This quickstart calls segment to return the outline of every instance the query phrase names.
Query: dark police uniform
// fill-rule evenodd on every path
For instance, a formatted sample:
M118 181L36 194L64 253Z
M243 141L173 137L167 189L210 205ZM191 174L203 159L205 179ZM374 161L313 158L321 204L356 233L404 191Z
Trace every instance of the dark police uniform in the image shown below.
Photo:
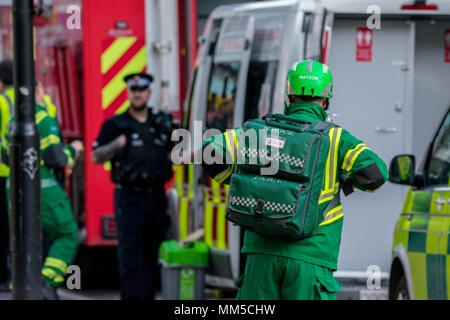
M111 117L103 123L98 137L94 144L94 149L110 142L123 134L126 136L126 146L115 152L114 157L111 161L111 178L115 186L114 201L119 243L118 247L119 267L121 282L121 296L123 300L138 299L154 299L156 281L158 277L157 258L159 245L165 238L170 222L167 212L167 201L164 187L164 183L172 177L172 166L168 155L171 148L172 119L170 115L160 112L154 114L150 108L146 123L139 123L128 111L122 114Z

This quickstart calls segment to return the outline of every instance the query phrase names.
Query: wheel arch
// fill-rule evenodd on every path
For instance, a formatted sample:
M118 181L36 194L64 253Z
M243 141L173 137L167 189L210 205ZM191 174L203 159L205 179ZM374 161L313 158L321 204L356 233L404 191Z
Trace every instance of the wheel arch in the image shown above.
M409 296L411 300L415 300L414 295L413 285L409 261L406 250L403 245L399 244L395 247L393 254L390 272L389 287L389 299L393 299L395 287L403 274L406 280L408 291Z

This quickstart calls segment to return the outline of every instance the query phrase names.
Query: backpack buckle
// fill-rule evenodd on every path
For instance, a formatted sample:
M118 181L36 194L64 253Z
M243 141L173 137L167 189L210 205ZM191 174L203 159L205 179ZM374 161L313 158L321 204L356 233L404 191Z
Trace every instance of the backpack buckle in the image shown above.
M263 210L265 202L264 200L260 199L258 199L256 203L255 215L255 219L258 221L260 220L263 214Z

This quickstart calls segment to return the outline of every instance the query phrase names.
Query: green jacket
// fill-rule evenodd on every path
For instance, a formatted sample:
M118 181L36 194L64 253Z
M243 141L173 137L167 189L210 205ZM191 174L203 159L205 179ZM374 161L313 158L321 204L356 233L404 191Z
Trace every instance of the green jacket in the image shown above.
M14 88L7 88L3 94L0 94L0 145L3 151L0 156L0 177L9 177L9 168L7 162L6 163L7 157L6 153L7 148L6 135L7 135L8 125L12 116L13 109L15 98L14 92Z
M335 194L340 191L339 181L342 173L352 180L353 186L363 191L373 192L379 189L384 182L388 180L388 170L383 160L379 157L360 140L351 135L348 131L339 127L335 127L330 130L331 149L328 156L326 173L319 202L319 210L323 212ZM268 237L249 231L245 231L244 244L241 253L259 253L294 258L335 270L337 269L337 265L343 221L343 213L342 204L338 203L327 215L333 214L333 218L319 225L316 233L311 237L296 241ZM202 150L205 150L208 146L225 159L236 159L238 141L243 131L242 126L218 136L214 136L203 143ZM287 114L297 119L309 121L313 124L318 121L326 121L327 115L322 107L314 103L303 102L289 104ZM202 163L209 175L219 182L228 184L235 164L229 165L225 164L210 164Z
M7 158L6 152L8 148L6 137L8 133L8 127L11 119L14 115L15 92L13 87L12 87L5 90L4 94L0 94L0 140L1 150L3 150L3 154L0 155L0 177L9 177L9 168L6 162ZM51 100L51 97L45 94L43 98L43 106L50 116L56 119L56 107Z
M60 139L60 133L58 125L55 118L49 115L45 108L37 104L36 107L35 120L39 130L40 137L41 167L41 188L47 188L59 185L58 184L54 172L55 169L61 169L68 165L70 165L74 162L75 150L70 145L64 146ZM5 137L7 142L6 147L9 146L10 138L10 133L9 130ZM14 122L14 117L12 117L10 123Z

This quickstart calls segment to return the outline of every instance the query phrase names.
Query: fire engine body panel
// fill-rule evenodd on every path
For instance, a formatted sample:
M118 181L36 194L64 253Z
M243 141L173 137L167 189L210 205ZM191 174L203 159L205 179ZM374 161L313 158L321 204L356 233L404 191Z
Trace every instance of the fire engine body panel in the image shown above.
M283 112L285 75L291 63L307 58L322 60L330 65L335 81L334 95L331 100L330 119L361 138L388 163L398 150L420 155L429 140L422 138L416 139L420 132L438 122L449 103L448 91L445 87L448 82L450 64L444 61L444 44L445 30L449 29L448 20L450 9L448 2L434 0L437 10L410 10L405 1L342 1L322 1L322 7L318 7L316 2L302 1L280 1L269 3L256 3L219 7L210 15L205 31L206 42L199 48L197 69L185 112L189 113L189 127L194 136L203 134L194 130L194 120L207 122L203 129L216 128L222 131L240 125L249 118L260 117L268 112ZM388 184L377 194L353 193L344 203L346 217L337 277L367 280L367 268L373 264L380 268L382 278L387 278L390 265L392 231L406 191ZM205 238L211 237L212 274L208 281L214 284L233 286L231 279L236 279L242 266L240 259L241 232L228 222L222 222L227 189L207 179L199 166L194 166L192 179L193 193L191 198L192 230L204 226ZM366 32L367 8L371 5L381 6L382 28L369 33L371 47L360 43ZM433 74L426 65L437 72L431 98L427 80ZM213 120L231 113L232 118L222 122ZM423 105L433 100L432 112ZM221 50L230 50L232 54L222 55ZM234 21L232 30L228 29L229 21ZM252 44L245 47L243 37ZM432 37L427 36L431 27L434 31ZM226 246L222 244L224 234Z
M151 89L156 93L149 103L157 108L170 111L176 119L180 119L180 109L195 56L195 47L188 44L196 41L196 1L191 1L187 4L182 0L172 1L169 6L165 1L154 0L150 2L142 0L118 1L95 0L52 0L44 2L44 14L35 19L36 31L36 77L43 83L45 91L52 99L57 108L57 116L65 142L81 137L85 144L84 157L74 169L70 178L66 180L66 190L71 197L73 210L80 229L80 241L87 246L108 246L117 244L113 202L113 185L110 180L108 165L94 165L91 159L91 147L103 121L114 114L125 111L128 105L126 87L122 77L128 73L146 71L158 73ZM11 2L0 2L2 35L1 48L1 58L12 58L12 25ZM170 31L163 34L161 25L167 25L167 20L148 21L158 16L170 17ZM162 87L169 89L170 104L165 104L159 93ZM156 49L158 41L171 46L162 56ZM186 28L191 33L177 32ZM154 68L162 62L162 68ZM149 71L148 66L156 69Z

